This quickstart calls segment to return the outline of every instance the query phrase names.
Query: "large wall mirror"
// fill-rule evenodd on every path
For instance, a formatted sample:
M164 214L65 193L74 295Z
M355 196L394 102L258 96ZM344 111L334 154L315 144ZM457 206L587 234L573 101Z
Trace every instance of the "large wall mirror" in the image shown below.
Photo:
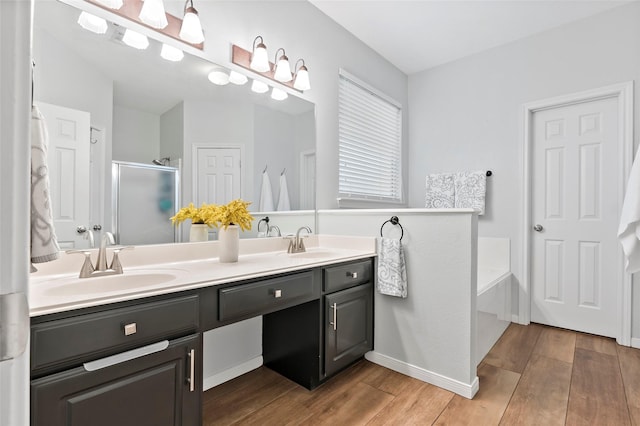
M77 22L81 11L63 2L36 0L34 16L35 102L44 114L49 129L50 147L49 157L56 228L63 249L89 246L78 229L120 231L120 243L133 244L185 241L188 229L176 232L165 224L175 208L193 202L198 205L203 202L224 203L239 197L252 202L251 210L257 221L267 215L284 233L301 224L313 225L315 220L315 111L313 104L291 94L284 100L274 100L268 95L251 92L251 78L247 84L218 86L206 78L216 65L187 53L178 63L160 57L161 43L151 39L148 49L139 50L123 44L124 27L109 23L106 34L98 34L85 30ZM270 179L274 210L277 206L282 174L285 178L290 202L287 211L258 212L265 168ZM178 200L173 190L173 168L179 169ZM243 237L255 237L255 227Z

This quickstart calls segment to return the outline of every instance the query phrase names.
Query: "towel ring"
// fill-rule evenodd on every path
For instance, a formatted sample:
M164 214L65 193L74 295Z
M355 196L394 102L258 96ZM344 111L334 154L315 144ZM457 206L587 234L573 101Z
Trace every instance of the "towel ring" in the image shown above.
M402 240L404 234L404 230L402 226L399 221L398 217L396 216L392 216L392 217L383 223L380 229L380 236L383 237L383 227L388 223L399 226L401 230L401 234L400 241Z

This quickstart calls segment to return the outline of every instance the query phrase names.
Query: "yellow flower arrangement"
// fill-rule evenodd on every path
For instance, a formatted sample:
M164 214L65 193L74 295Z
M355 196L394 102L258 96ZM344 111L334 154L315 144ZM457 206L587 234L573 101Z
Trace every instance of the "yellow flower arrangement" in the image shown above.
M196 208L192 202L186 207L181 208L176 215L171 218L173 224L178 225L190 218L193 224L206 224L209 226L222 227L226 230L229 225L238 225L243 231L251 229L253 218L246 208L252 203L237 199L225 205L219 205L202 203L201 207Z

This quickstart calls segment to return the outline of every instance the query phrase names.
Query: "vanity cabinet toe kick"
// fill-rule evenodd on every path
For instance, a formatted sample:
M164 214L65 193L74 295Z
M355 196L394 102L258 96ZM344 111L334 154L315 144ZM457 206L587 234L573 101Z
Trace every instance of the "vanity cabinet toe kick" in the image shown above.
M359 359L373 347L373 257L355 261L257 279L248 280L32 318L31 333L31 426L58 426L76 424L112 425L200 425L202 388L202 332L259 315L263 315L263 359L266 366L311 390Z

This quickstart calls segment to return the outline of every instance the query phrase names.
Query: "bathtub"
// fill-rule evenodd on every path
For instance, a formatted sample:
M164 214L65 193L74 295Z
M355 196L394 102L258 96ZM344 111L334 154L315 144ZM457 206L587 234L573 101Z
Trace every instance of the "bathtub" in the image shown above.
M511 281L512 275L510 271L510 241L506 238L492 238L478 237L477 302L477 329L476 360L478 365L509 325L511 318Z

